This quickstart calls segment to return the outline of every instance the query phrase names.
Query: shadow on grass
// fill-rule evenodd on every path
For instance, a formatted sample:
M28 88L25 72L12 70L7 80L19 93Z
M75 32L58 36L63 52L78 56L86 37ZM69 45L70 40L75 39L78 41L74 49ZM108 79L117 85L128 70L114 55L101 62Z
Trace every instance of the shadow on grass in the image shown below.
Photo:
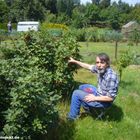
M114 104L110 107L111 108L106 109L105 114L102 118L103 119L99 119L105 121L107 120L108 121L117 121L117 122L121 121L124 115L122 109ZM97 112L100 110L96 110L96 113L95 114L95 110L92 110L91 114L90 115L94 118L92 119L97 119Z
M76 130L75 129L75 122L73 121L67 121L61 120L58 124L58 125L54 127L49 131L47 136L44 136L46 137L42 139L46 140L73 140L73 136L74 136Z

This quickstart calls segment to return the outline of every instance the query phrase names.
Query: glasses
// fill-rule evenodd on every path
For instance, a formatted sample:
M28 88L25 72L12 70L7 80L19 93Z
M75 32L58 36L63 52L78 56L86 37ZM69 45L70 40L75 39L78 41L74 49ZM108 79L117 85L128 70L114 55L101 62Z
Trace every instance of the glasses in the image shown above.
M99 64L105 64L107 62L103 61L96 61L96 65L97 64L101 63Z

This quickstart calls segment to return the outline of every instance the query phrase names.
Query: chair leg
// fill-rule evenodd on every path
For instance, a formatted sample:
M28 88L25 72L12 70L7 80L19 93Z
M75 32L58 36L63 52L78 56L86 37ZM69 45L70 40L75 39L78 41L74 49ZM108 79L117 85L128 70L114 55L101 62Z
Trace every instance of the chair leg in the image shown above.
M105 111L106 110L102 110L100 113L100 115L99 113L96 119L96 120L100 120L98 119L102 120L103 115L104 117Z
M105 109L103 108L93 108L94 112L95 113L97 117L96 116L96 120L100 120L98 119L102 120L102 118L105 114Z

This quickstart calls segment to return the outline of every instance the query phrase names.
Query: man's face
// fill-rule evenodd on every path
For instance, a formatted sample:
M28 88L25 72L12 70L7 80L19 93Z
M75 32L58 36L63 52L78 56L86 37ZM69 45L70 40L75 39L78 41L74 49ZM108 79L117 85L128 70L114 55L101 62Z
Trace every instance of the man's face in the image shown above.
M105 62L103 60L102 62L98 56L96 59L96 64L99 74L103 74L108 66L109 65Z

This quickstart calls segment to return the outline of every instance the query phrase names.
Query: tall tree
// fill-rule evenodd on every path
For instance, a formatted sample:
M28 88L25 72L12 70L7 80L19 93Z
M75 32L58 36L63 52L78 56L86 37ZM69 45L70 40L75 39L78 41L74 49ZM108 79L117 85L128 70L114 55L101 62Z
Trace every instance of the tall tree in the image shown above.
M74 5L80 5L80 0L73 0Z
M26 17L28 18L26 19L33 20L43 20L44 18L44 8L41 3L37 0L30 0L28 3Z
M75 6L74 5L75 0L57 0L57 7L58 13L64 13L69 16L71 17L72 13L72 9L73 10Z
M118 5L117 5L120 12L123 13L129 14L132 9L131 5L130 7L128 3L123 2L120 0L119 0Z
M107 20L113 29L117 30L120 29L121 25L120 24L120 12L117 6L109 6L107 9L105 17L107 18Z
M0 10L1 8L0 13L0 22L4 22L8 20L8 8L5 2L4 1L0 1Z
M77 28L81 28L86 26L87 24L88 22L89 24L89 18L85 16L85 5L81 5L76 7L73 9L72 18L72 22L71 20L72 24L71 22L72 26L73 26Z
M40 2L42 5L43 6L44 6L46 10L50 10L50 13L56 14L57 13L57 9L56 6L57 0L40 0Z
M111 0L101 0L100 3L100 7L102 8L106 8L110 6L111 2Z
M140 23L140 13L139 15L140 11L140 5L135 5L135 6L130 13L129 18L129 19L133 20L131 19L135 20Z
M10 12L10 16L13 20L17 21L22 20L43 20L45 16L44 14L45 12L44 8L40 2L39 0L29 0L31 1L26 0L22 1L23 0L14 0L14 1L11 7Z
M99 20L99 16L100 10L98 6L96 5L90 4L86 6L85 17L87 17L89 19L90 23L94 23Z
M101 0L92 0L92 4L99 5L100 1Z

